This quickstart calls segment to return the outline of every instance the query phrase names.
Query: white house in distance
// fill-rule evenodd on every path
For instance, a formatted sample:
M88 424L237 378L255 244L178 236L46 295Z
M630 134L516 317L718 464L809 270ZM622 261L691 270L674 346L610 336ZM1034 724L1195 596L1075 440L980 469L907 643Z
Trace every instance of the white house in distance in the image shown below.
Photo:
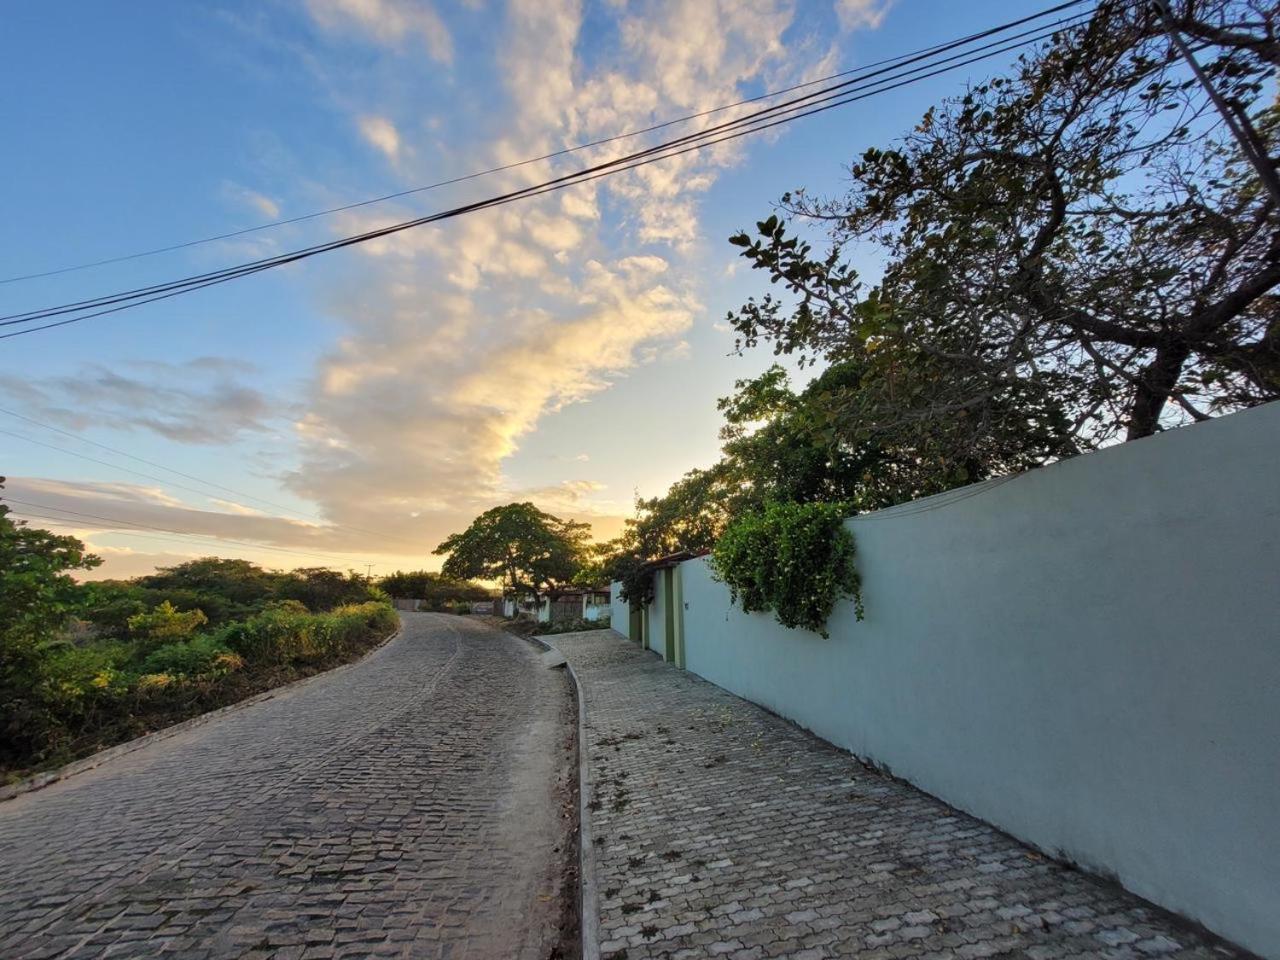
M609 587L573 588L559 591L553 596L543 597L535 610L534 598L526 593L518 594L512 591L505 592L503 598L503 615L511 619L519 615L533 618L542 623L581 620L591 622L608 619L611 611Z

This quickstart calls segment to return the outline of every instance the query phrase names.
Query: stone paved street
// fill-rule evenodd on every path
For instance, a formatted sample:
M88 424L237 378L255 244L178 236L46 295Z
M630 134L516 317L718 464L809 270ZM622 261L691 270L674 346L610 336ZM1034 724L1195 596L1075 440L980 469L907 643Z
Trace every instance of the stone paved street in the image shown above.
M900 782L863 767L848 755L764 711L672 666L609 630L552 637L574 668L584 691L603 957L617 960L786 957L803 960L837 957L880 958L1200 958L1242 956L1117 887L1057 864L985 825Z
M15 958L173 955L183 957L548 957L555 946L563 909L575 892L563 888L565 858L577 856L563 790L572 777L573 697L566 674L540 667L537 649L511 635L462 618L406 613L404 634L362 662L150 745L95 769L0 805L0 957Z

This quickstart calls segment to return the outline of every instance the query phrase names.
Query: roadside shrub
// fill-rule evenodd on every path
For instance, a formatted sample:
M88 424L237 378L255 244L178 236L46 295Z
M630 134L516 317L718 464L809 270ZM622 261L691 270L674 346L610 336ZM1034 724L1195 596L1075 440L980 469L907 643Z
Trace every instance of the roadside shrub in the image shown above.
M228 625L217 635L222 644L252 663L276 663L303 662L341 653L353 645L377 635L391 632L399 622L389 604L374 601L358 604L341 606L328 613L310 614L296 601L284 601L245 621Z
M327 611L345 605L376 599L374 589L359 575L352 573L344 574L322 568L297 569L282 578L277 591L279 597L301 601L310 612Z
M225 645L251 663L281 663L305 659L312 648L311 637L316 616L307 613L298 601L283 601L246 620L229 624L217 636Z
M548 635L608 629L610 625L609 617L603 617L594 621L578 618L556 621L549 623L539 623L533 632L539 635Z
M388 603L374 601L340 606L328 613L311 614L296 600L276 601L258 615L194 637L183 633L197 621L170 605L145 614L129 628L142 636L134 642L100 640L80 647L63 641L0 646L0 693L4 694L5 739L0 740L0 778L56 764L228 703L350 657L395 630L399 620ZM178 635L161 641L166 632Z
M137 640L141 651L146 653L169 642L189 637L201 626L207 623L207 616L199 609L180 611L169 601L165 600L151 611L130 616L127 621L130 635Z
M807 629L827 637L826 623L835 604L840 598L852 598L858 620L864 617L859 578L854 563L854 540L842 521L850 509L841 503L776 503L767 505L762 511L742 516L728 526L716 544L710 560L715 576L730 587L732 597L747 612L773 611L782 625Z
M243 659L228 649L219 637L211 635L197 636L189 641L164 645L151 652L142 663L142 672L152 674L170 674L180 676L200 676L225 672L243 665Z

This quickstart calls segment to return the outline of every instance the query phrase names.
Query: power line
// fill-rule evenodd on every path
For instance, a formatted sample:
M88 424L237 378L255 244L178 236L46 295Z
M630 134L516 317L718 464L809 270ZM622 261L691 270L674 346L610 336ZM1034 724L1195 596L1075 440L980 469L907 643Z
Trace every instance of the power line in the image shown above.
M30 443L114 469L203 496L210 496L207 492L162 478L105 461L74 451L6 430L0 429L0 434L23 440ZM266 517L265 519L279 520L288 523L296 523L300 521L279 517ZM0 499L10 499L1 495Z
M334 529L399 540L405 543L418 545L416 541L403 536L365 529L351 525L335 523L325 518L294 509L164 465L138 456L14 411L0 407L1 413L134 461L245 499L254 501L317 523L321 523ZM137 472L137 475L174 486L172 482ZM76 452L56 447L50 448L74 456L82 456ZM211 496L208 492L194 490L188 487L180 487L203 496ZM30 442L36 442L22 435L0 431ZM95 460L95 462L118 469L125 469L117 465Z
M4 325L12 325L186 288L199 289L209 280L219 280L293 262L319 253L378 238L403 230L549 191L573 183L597 179L593 174L612 173L642 165L633 161L649 158L646 162L673 157L689 151L674 149L689 143L705 146L724 141L709 139L715 134L734 128L756 125L750 132L765 129L777 123L761 124L772 115L791 113L789 121L821 111L797 112L816 104L828 102L851 93L851 88L915 62L933 59L934 53L930 52L902 58L896 66L867 72L861 76L717 125L599 164L511 192L364 233L178 280L68 303L59 306L0 317ZM1056 21L1047 32L1011 46L953 64L952 69L1049 36L1062 24L1079 19L1082 14ZM960 60L977 52L990 51L1011 37L938 61L944 63ZM926 71L935 64L926 64L902 75L908 76ZM1016 40L1043 30L1042 26L1012 37ZM1004 25L986 31L984 35L1002 32L1008 27ZM911 78L913 83L937 73L932 72ZM877 81L873 86L885 86L892 78ZM957 41L943 46L947 50L966 41ZM896 84L874 92L879 93L903 84ZM843 100L830 106L842 105L853 100Z
M20 439L57 452L76 457L94 463L170 486L203 496L211 496L208 492L169 480L102 460L71 450L31 438L11 431L0 429L0 434ZM387 535L369 531L361 531L357 528L349 527L345 528L335 524L325 523L325 529L346 529L365 533L369 535L382 537ZM283 521L289 523L297 523L298 521L289 518L268 516L263 518ZM415 541L400 537L403 542L418 545ZM0 500L10 499L0 495ZM336 559L344 559L340 557Z
M289 218L281 219L198 239L49 270L0 279L0 285L53 276L163 254L279 227L303 222L418 194L538 163L643 135L814 86L871 69L901 62L907 59L944 51L1002 32L1093 0L1068 0L1045 10L960 39L878 61L694 113L656 123L646 127L589 141L541 155L416 187Z
M103 532L116 536L136 537L150 541L160 541L176 543L191 546L205 546L199 535L184 534L164 535L135 530L104 529ZM26 521L39 520L50 526L67 530L82 530L86 525L82 523L76 523L66 519L24 511L23 513L14 512L12 516L17 519ZM280 552L280 548L275 548L252 544L250 548L271 551ZM222 539L204 538L215 543L223 543Z
M81 512L51 505L32 502L6 496L0 499L6 502L81 518L165 534L221 543L226 543L329 561L339 561L344 565L350 566L355 563L352 559L330 554L321 554L287 548L270 546L256 542L210 534L185 533L136 521ZM42 519L69 522L68 518L31 513L35 517ZM23 513L31 512L24 509Z
M80 315L2 335L1 339L49 329L161 300L363 242L388 236L411 228L565 188L734 139L892 90L1053 36L1063 24L1079 22L1079 15L1059 21L1028 39L1003 40L943 60L944 68L929 63L901 75L878 80L866 93L850 85L863 83L873 75L892 71L880 70L854 81L848 81L687 136L510 193L293 252L179 280L45 309L0 318L0 325L10 326L67 314Z

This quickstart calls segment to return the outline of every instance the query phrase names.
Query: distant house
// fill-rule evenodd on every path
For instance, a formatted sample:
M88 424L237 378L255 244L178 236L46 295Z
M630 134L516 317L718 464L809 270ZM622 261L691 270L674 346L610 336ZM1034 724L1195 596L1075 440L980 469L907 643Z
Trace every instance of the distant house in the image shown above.
M581 620L593 622L610 617L610 588L604 587L573 588L556 591L553 595L544 597L536 605L531 594L508 591L503 596L503 614L507 617L525 616L543 623Z
M614 584L615 598L611 627L643 647L654 651L670 662L684 667L683 607L683 585L680 567L683 562L706 554L682 551L647 561L637 574L641 577L647 575L652 578L651 598L647 604L624 603L618 593L619 584Z

